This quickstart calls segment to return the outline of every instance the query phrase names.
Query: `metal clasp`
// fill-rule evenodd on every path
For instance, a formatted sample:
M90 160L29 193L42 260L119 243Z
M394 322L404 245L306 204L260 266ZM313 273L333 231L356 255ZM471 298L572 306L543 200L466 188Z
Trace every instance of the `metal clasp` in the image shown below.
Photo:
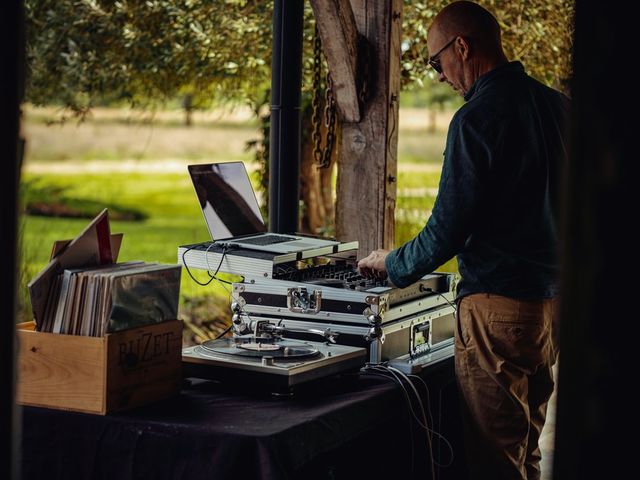
M287 306L290 311L296 313L302 313L317 314L321 308L321 304L322 290L315 290L311 293L308 292L306 287L287 288Z

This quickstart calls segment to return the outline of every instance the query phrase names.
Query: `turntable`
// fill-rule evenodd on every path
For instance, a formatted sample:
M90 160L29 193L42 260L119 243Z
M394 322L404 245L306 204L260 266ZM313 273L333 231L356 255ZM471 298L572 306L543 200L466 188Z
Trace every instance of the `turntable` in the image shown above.
M326 343L285 339L277 336L244 335L224 339L207 341L200 345L183 349L182 355L184 375L190 377L264 385L280 389L287 389L306 382L360 367L366 362L366 350L362 348L335 344L328 341Z

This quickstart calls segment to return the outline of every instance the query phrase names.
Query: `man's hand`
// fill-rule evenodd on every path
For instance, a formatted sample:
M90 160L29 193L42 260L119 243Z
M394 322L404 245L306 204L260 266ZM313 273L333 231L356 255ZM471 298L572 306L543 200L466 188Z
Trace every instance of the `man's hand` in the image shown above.
M357 266L360 274L368 278L373 278L384 279L387 277L387 273L385 265L385 259L389 252L389 250L379 249L374 251L373 251L366 257L360 260Z

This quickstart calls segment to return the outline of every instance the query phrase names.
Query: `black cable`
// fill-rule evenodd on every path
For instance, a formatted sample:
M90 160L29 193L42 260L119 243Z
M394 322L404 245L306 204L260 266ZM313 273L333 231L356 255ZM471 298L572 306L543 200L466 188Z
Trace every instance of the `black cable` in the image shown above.
M424 291L433 293L441 297L453 308L456 313L457 311L457 305L446 298L447 297L442 294L443 293L437 292L431 288L425 288Z
M182 262L192 280L202 286L208 286L214 279L215 281L229 285L233 283L219 278L217 276L225 257L227 250L232 249L226 244L222 246L222 255L218 265L213 274L207 269L207 273L210 278L207 282L200 282L193 276L185 260L185 256L188 251L195 249L197 245L185 249L182 254ZM218 340L228 333L233 327L233 323L214 339L214 340ZM205 259L209 260L206 256L209 252L209 250L213 244L212 242L207 248L205 252ZM245 312L246 317L250 319L252 318ZM242 282L244 282L244 277L242 277ZM234 296L227 290L232 297ZM207 262L207 266L209 266L208 261Z
M227 250L231 249L231 245L223 244L222 256L218 265L213 275L209 272L208 272L211 277L217 281L228 285L232 285L232 282L227 281L219 278L217 278L217 275L221 266L227 251Z
M227 247L226 245L223 246L222 255L220 261L213 275L209 274L213 278L215 278L218 273L225 256L226 255ZM207 265L208 267L208 262Z
M409 377L396 368L389 366L385 366L394 376L399 375L403 378L398 381L400 382L404 379L414 392L414 397L419 406L423 423L418 419L412 407L412 411L417 422L425 431L428 449L430 457L430 463L432 478L435 478L435 460L433 450L432 436L431 435L432 430L429 426L425 412L424 406L417 389Z
M227 328L220 334L214 339L217 340L221 338L225 335L232 329L233 325L232 323L228 328Z
M438 295L444 299L454 310L454 312L457 312L457 305L446 298L442 293L436 292L437 294Z
M410 468L412 478L413 476L415 468L414 462L415 463L414 457L415 453L413 428L412 423L409 421L409 437L411 445L410 446ZM393 382L398 383L396 379L390 376L386 372L382 373L373 369L372 365L368 364L361 368L360 372L364 374L378 376L385 378L385 379L395 381ZM408 395L408 393L402 384L400 384L400 388L406 402L407 402L409 413L409 420L411 416L412 409Z
M222 282L231 285L232 283L222 279L216 278L223 261L226 254L227 248L226 246L223 247L222 254L220 261L213 275L208 269L207 272L210 278L207 282L201 282L194 277L189 268L185 260L185 256L187 252L196 248L195 246L192 246L183 251L182 256L182 262L185 267L187 272L192 280L199 285L204 286L208 285L215 279L220 282ZM204 254L208 253L208 248L206 253Z
M417 379L415 380L419 381L424 388L426 396L427 413L429 417L429 425L435 426L430 406L431 405L430 396L430 392L428 387L426 383L420 376L413 374L408 374L407 377Z
M385 364L368 364L360 370L361 372L385 377L397 383L400 387L404 395L410 414L418 425L424 430L426 436L427 446L430 458L430 465L433 478L435 478L435 466L442 467L447 467L453 463L453 449L448 441L443 435L428 426L433 424L433 419L429 404L427 404L429 420L427 418L424 406L417 389L413 384L410 378L415 375L407 375L395 368ZM435 460L433 448L432 434L437 435L439 439L445 442L451 454L451 458L449 462L444 465ZM417 402L422 420L417 415L413 405L412 399ZM416 376L423 385L427 393L427 402L429 400L428 388L423 380ZM413 392L413 396L405 386L405 381ZM413 446L413 432L411 432L411 442ZM412 456L412 473L413 471L413 454Z
M451 444L444 435L440 433L434 429L431 429L431 432L438 436L439 442L444 442L449 450L450 456L448 463L439 463L434 460L435 464L439 467L444 468L448 467L452 465L454 460L454 453L453 448ZM433 419L430 406L430 395L428 387L425 381L421 377L417 375L409 374L408 377L414 378L420 382L423 386L425 390L427 399L427 411L430 419L430 423L433 427L435 425Z
M210 284L213 279L209 272L209 274L211 277L208 281L204 283L197 280L192 274L185 260L185 256L188 251L195 249L195 246L192 246L183 251L182 256L182 264L184 265L187 272L192 280L199 285L204 286L206 286Z
M429 455L432 478L435 478L435 471L434 467L436 463L434 457L430 432L433 431L429 428L425 414L425 410L419 394L417 390L409 378L404 373L393 367L383 364L370 364L363 368L364 373L368 373L382 376L391 379L399 385L404 395L410 414L418 425L424 430L427 442L427 447ZM417 417L413 404L412 397L418 404L422 420ZM413 397L403 383L406 382L413 392ZM413 451L413 433L411 430L411 442ZM412 452L412 474L413 472L413 454Z

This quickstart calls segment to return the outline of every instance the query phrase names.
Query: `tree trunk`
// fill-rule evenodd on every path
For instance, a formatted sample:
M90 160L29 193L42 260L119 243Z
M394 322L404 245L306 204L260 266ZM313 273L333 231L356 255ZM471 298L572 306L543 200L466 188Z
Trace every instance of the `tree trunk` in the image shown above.
M303 110L302 131L307 133L301 148L300 191L300 198L303 203L303 209L301 213L301 231L308 234L333 236L335 232L335 200L332 183L332 178L336 163L338 145L336 140L333 149L330 164L327 168L317 168L313 154L314 145L311 139L311 134L313 127L311 123L311 107ZM322 119L321 124L321 136L324 140L326 134L326 128ZM324 107L322 103L320 107L322 112ZM336 132L340 127L336 125Z
M435 133L436 131L437 117L437 113L434 107L432 105L432 107L428 109L429 122L428 131L430 133Z
M193 96L190 94L184 94L182 105L185 112L185 126L190 127L192 124L193 101Z

